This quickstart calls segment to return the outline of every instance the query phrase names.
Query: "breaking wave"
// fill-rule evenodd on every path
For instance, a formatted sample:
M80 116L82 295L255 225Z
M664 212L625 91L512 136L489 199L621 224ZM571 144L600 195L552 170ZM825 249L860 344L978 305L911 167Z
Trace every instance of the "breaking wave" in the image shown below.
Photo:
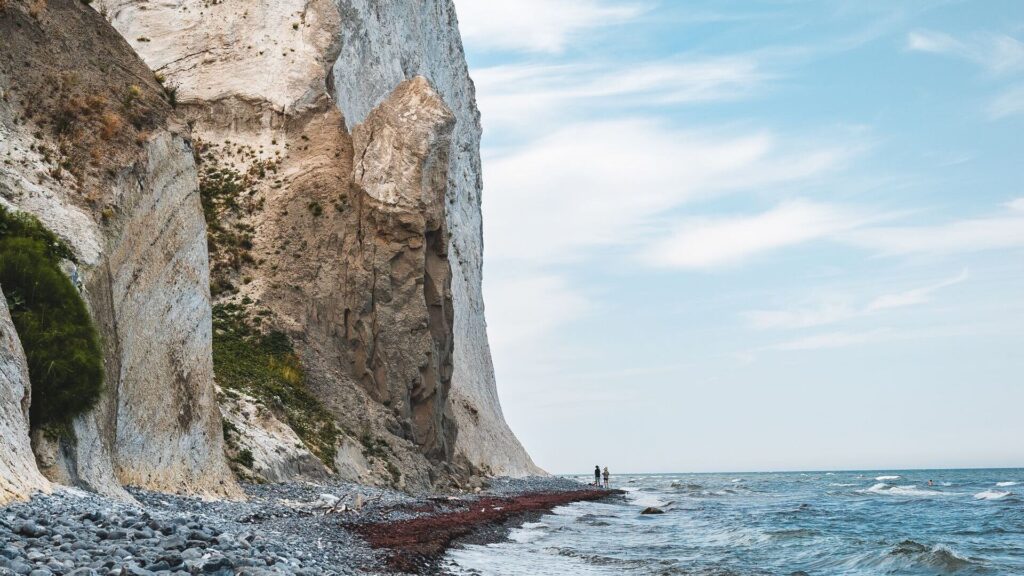
M980 493L974 495L974 498L978 500L1000 500L1009 496L1014 493L1008 491L992 490L987 490Z
M916 485L904 485L900 486L888 484L884 482L880 482L867 489L857 491L861 493L872 494L878 494L892 496L919 497L927 497L948 495L938 491L918 488Z

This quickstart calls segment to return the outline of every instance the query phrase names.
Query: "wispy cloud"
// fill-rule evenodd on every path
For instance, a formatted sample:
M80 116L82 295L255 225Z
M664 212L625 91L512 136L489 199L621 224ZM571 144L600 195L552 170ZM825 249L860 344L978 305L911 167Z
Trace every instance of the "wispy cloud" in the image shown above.
M841 166L853 151L816 142L798 143L782 141L770 132L753 132L733 135L674 130L652 120L591 121L575 124L508 152L488 157L483 208L487 226L488 256L493 259L548 263L578 259L590 248L632 245L648 239L665 213L693 200L810 179Z
M929 285L891 294L882 295L874 299L865 307L864 312L869 313L923 304L929 302L934 293L945 288L959 284L969 279L969 272L964 269L959 275Z
M486 120L486 129L499 131L528 125L536 127L547 119L564 118L567 111L579 112L596 107L645 105L650 106L732 100L748 96L770 77L753 58L741 56L703 57L684 57L680 56L641 64L610 64L584 63L543 65L526 63L506 65L477 69L473 73L480 105Z
M843 295L834 295L814 303L787 309L749 311L741 314L751 327L760 330L774 329L779 330L790 330L811 328L834 324L877 314L883 311L920 305L930 302L935 293L945 288L965 282L969 277L969 271L965 270L956 276L907 290L875 296L865 302L859 303L853 298Z
M854 345L860 345L884 340L892 337L892 330L887 328L880 328L863 331L837 331L817 334L788 341L768 347L769 350L792 351L803 351L842 348Z
M463 39L474 48L484 50L488 49L555 53L562 52L573 37L589 29L609 26L631 20L645 12L647 8L639 3L611 2L596 0L527 0L505 1L459 0L457 6Z
M844 242L885 255L911 255L915 254L942 255L1024 247L1024 199L1016 199L1006 205L1003 212L987 217L959 220L935 225L868 227L851 231L843 235Z
M998 119L1013 115L1024 114L1024 84L1014 86L995 97L989 106L989 114L994 119Z
M496 348L509 349L536 344L560 327L586 314L592 308L589 300L569 285L565 278L554 274L525 273L512 276L489 278L485 285L485 294L488 305L489 333L491 345Z
M699 269L737 264L753 256L815 240L831 237L840 232L856 228L865 218L855 211L841 207L804 201L790 201L765 212L749 216L682 221L671 235L654 243L645 251L644 258L650 264L667 267Z
M1010 36L999 34L977 34L964 38L958 38L945 33L926 30L919 30L908 33L907 46L909 50L953 56L968 61L982 67L992 74L999 75L1024 70L1024 43Z

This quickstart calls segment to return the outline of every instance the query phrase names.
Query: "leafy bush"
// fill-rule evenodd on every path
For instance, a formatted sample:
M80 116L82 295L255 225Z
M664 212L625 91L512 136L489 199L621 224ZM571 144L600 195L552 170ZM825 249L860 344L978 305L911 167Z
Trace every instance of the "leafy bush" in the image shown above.
M59 268L60 259L74 259L70 248L31 216L19 213L12 213L0 206L0 284L8 301L12 318L26 355L33 392L30 416L32 428L64 428L76 416L94 406L102 390L103 376L103 360L99 339L83 300L75 287Z
M227 391L234 389L252 395L267 407L283 410L286 421L310 450L326 465L333 468L337 442L341 435L332 416L305 386L303 369L290 341L285 333L274 331L265 334L251 327L246 317L244 308L235 304L219 304L213 308L213 357L215 376L219 385Z

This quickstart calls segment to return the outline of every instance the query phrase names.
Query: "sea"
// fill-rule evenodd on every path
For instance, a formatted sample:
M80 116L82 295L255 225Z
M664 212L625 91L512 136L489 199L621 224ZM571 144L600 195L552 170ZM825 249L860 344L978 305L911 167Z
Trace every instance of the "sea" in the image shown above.
M613 487L627 491L625 496L607 501L578 503L557 508L537 520L513 529L507 541L485 545L464 545L451 549L446 557L447 573L455 575L780 575L1024 575L1024 469L977 469L969 470L884 471L720 474L654 474L613 476ZM641 515L646 507L658 507L664 514ZM582 483L592 481L592 475L576 477Z

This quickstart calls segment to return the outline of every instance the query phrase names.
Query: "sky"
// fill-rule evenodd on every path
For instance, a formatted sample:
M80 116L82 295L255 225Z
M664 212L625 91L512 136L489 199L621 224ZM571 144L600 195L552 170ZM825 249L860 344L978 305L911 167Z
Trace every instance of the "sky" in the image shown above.
M975 2L548 0L455 0L483 123L484 296L499 391L506 419L537 463L552 473L586 472L596 464L621 472L687 472L1024 466L1024 55L1024 3L1015 0Z

